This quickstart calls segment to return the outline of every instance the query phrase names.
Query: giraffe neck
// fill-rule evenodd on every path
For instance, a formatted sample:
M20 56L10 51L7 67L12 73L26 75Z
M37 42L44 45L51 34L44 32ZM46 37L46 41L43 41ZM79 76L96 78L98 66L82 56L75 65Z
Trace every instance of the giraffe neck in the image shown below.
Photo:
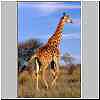
M48 44L54 46L54 47L58 47L60 43L62 35L62 32L65 22L63 18L61 18L60 22L58 24L56 29L54 33L48 40Z

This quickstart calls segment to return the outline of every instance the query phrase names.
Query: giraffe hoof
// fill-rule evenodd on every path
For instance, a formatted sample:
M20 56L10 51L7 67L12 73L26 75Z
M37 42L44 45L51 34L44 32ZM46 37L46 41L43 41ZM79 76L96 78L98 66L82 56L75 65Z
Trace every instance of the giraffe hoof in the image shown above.
M53 88L53 85L52 85L49 87Z
M51 85L51 88L57 85L56 84L54 81Z
M45 86L45 89L48 90L48 86Z
M48 89L48 87L45 88Z

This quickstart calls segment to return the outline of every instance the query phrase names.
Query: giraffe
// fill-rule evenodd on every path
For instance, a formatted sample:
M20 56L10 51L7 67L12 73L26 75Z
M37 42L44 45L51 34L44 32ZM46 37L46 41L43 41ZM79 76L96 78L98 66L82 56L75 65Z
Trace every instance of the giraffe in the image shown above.
M47 89L48 89L48 84L45 78L45 74L49 64L50 64L53 60L56 65L57 66L53 68L52 73L54 77L53 82L52 80L52 85L54 84L56 80L58 75L57 76L56 71L58 74L59 70L59 65L60 55L60 51L59 47L62 35L62 33L64 26L65 23L72 23L72 20L69 15L67 15L64 13L60 20L60 22L59 22L55 32L54 33L48 40L47 43L42 46L43 47L38 48L35 54L36 55L33 55L29 61L29 63L32 63L32 60L35 59L36 61L37 70L36 68L37 72L37 90L39 89L38 86L38 73L41 68L42 74L42 78ZM41 64L41 67L38 62L38 60Z
M52 87L53 85L56 81L57 77L58 79L59 70L59 66L60 56L60 52L59 45L61 40L63 28L64 28L64 24L67 23L72 23L72 20L68 14L67 16L64 12L63 15L64 16L62 16L58 25L54 34L48 39L48 43L53 49L53 53L52 54L54 62L57 68L55 70L53 67L53 70L51 70L52 75L53 73L54 79L52 83Z

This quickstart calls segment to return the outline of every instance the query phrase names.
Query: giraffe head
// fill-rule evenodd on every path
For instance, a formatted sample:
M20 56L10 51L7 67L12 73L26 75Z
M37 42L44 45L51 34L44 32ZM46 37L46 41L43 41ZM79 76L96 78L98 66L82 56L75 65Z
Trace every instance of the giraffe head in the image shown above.
M63 14L62 20L67 23L72 23L72 18L68 15L66 15L65 11Z

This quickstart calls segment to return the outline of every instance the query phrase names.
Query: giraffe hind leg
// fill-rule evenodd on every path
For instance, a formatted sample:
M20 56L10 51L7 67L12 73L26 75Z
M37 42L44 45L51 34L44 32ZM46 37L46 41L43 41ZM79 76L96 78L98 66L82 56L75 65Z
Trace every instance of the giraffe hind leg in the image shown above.
M38 58L35 58L36 62L36 89L39 90L39 72L40 66L38 60Z
M48 90L48 84L45 78L46 72L46 68L44 68L43 71L42 77L45 85Z

